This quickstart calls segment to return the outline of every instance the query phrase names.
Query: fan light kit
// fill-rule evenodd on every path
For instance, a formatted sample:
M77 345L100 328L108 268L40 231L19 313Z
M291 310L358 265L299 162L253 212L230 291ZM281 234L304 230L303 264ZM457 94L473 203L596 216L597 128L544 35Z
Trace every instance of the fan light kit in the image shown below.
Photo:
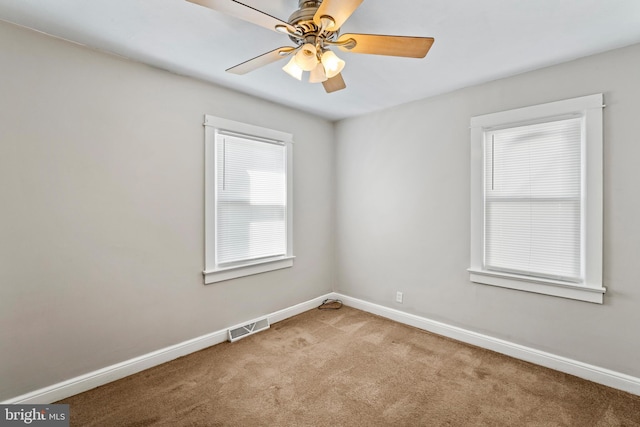
M322 83L328 93L346 88L341 73L345 66L345 61L339 58L330 48L334 47L345 52L419 58L424 58L434 42L434 38L365 34L338 34L341 27L364 0L298 0L298 8L289 18L288 23L235 0L186 0L188 1L287 35L296 46L284 46L239 64L225 71L236 74L244 74L284 58L291 57L283 68L286 73L300 81L304 72L309 72L309 83Z

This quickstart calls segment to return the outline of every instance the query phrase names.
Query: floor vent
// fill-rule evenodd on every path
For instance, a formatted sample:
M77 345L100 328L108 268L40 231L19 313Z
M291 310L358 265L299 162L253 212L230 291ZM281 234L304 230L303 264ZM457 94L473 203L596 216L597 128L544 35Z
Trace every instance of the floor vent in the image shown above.
M228 332L229 341L233 342L245 337L266 329L270 327L269 323L268 318L263 318L247 324L229 329Z

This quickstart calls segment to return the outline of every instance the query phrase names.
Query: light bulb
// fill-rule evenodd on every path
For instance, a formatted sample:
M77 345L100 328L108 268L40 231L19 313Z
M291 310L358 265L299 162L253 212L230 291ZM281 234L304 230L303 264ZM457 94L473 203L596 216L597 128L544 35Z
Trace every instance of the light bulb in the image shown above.
M323 64L319 63L318 63L316 67L310 72L309 81L311 83L318 83L323 82L327 80L327 78Z
M291 58L291 59L282 69L291 76L297 79L297 80L301 80L303 70L296 64L295 56Z
M321 61L324 66L327 78L331 78L336 76L341 72L345 65L345 61L341 60L333 51L327 50L322 54Z
M308 43L303 45L301 49L295 54L295 59L297 64L301 69L305 71L309 71L313 70L316 66L318 62L316 55L316 47L312 44Z

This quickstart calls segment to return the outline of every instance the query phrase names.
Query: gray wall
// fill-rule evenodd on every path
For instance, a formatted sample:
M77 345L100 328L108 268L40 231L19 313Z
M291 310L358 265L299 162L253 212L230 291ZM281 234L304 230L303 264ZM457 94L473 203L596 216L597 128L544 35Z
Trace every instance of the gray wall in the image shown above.
M634 276L640 245L640 198L638 194L640 146L640 82L640 45L466 89L332 125L326 121L238 93L80 47L0 22L0 401L314 298L332 290L639 377L637 356L640 352L640 286ZM598 92L605 93L605 283L608 289L603 306L469 283L466 270L469 260L469 120L471 116ZM210 114L294 133L295 267L208 286L202 285L203 253L203 114ZM404 291L405 304L393 303L396 290Z
M334 133L332 123L241 94L94 51L0 22L0 401L305 301L331 291L334 270L332 250ZM204 113L294 133L294 250L297 257L293 268L205 286L201 274L204 267L203 209Z
M336 129L337 188L336 223L337 291L352 296L581 361L640 377L640 283L635 275L640 251L640 168L637 163L640 158L640 44L451 93L381 112L338 122ZM470 283L468 277L470 225L469 121L472 116L574 97L603 91L607 106L604 111L605 129L605 171L604 284L608 288L604 305L600 305ZM394 303L396 290L404 292L404 304Z

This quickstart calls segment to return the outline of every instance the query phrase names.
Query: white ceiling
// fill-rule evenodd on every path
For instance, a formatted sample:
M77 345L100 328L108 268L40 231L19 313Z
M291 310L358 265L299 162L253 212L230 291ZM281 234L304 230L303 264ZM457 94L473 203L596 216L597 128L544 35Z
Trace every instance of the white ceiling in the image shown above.
M226 74L225 69L278 47L292 44L286 36L182 0L0 0L0 19L15 23L101 50L111 52L173 72L201 79L316 114L332 120L366 113L476 84L640 42L640 0L365 0L342 28L342 32L384 34L435 37L435 43L425 59L400 58L337 52L348 63L342 73L347 85L345 90L326 95L321 84L296 81L281 70L286 61L274 63L245 75ZM241 0L246 4L286 21L297 6L297 0Z

